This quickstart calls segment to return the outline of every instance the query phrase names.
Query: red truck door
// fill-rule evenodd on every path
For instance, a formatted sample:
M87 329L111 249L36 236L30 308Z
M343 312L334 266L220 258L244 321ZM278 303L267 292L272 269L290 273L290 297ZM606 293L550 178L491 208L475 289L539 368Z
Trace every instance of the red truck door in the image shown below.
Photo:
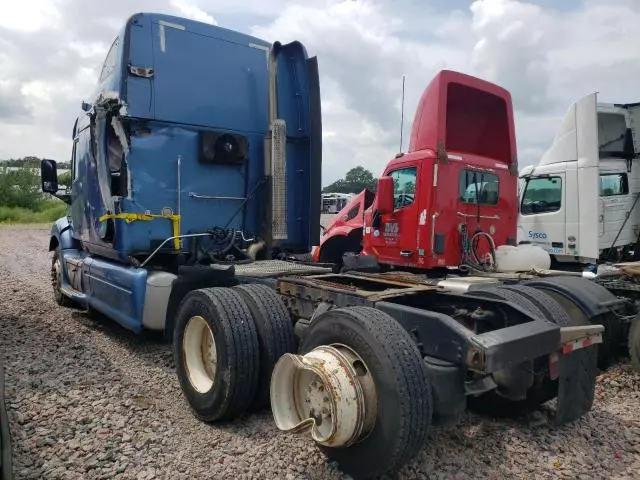
M364 234L370 235L372 252L377 256L380 263L402 266L417 266L417 228L419 212L419 198L420 187L419 183L421 164L406 164L393 166L385 175L393 178L394 188L394 212L387 214L381 215L372 222L371 231Z

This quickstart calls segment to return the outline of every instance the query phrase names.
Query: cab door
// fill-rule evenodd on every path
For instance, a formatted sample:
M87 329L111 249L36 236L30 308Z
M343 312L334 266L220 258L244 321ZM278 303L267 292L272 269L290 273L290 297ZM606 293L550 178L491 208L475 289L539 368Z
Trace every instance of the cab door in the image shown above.
M372 226L371 237L371 245L380 263L401 266L414 267L418 265L417 254L417 228L419 212L419 203L417 194L420 190L419 182L421 165L416 163L395 166L385 174L393 179L394 187L394 212L380 216L378 221Z
M520 207L519 236L518 241L529 242L546 250L551 254L565 254L568 248L566 226L568 220L575 222L575 219L567 219L567 205L565 199L565 195L567 183L565 172L557 172L552 174L527 178L523 190Z

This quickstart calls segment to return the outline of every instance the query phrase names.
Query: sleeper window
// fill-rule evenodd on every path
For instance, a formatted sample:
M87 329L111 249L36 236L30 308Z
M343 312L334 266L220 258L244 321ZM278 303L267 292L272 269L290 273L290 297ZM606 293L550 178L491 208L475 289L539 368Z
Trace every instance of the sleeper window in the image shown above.
M625 195L629 193L628 180L626 173L616 173L614 174L604 174L600 175L600 196L605 197L619 195Z
M459 201L463 203L485 205L497 205L499 196L499 180L498 176L492 173L465 169L461 171L459 182Z

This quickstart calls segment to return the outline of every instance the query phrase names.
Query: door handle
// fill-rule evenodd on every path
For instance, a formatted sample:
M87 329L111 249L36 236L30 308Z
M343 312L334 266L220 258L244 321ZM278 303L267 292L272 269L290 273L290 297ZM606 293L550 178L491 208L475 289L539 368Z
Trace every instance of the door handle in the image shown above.
M407 257L408 257L412 256L414 252L411 250L401 250L400 252L400 256Z

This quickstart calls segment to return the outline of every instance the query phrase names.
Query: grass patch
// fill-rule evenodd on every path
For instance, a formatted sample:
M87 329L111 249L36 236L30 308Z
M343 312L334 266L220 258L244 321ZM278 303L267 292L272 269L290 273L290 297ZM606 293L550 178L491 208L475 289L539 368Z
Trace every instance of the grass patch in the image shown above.
M48 200L41 203L39 211L34 211L26 208L14 207L0 206L0 223L11 224L46 223L52 222L64 216L67 210L67 205L58 200Z

